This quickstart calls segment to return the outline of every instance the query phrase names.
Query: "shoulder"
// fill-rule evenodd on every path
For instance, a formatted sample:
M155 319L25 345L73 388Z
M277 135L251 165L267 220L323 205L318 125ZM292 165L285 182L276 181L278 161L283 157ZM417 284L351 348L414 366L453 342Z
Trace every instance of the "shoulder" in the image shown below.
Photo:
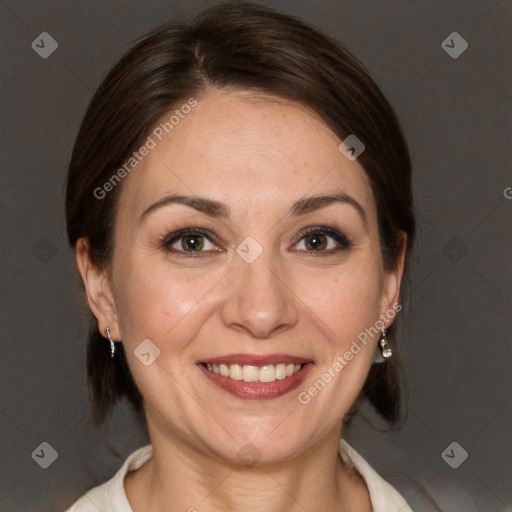
M345 440L341 439L339 446L339 452L344 462L353 467L358 471L363 478L368 488L374 512L412 512L412 510L399 492L380 476L360 454L348 444Z
M125 493L124 484L124 478L128 472L137 469L149 459L152 455L152 449L151 445L146 445L132 453L125 461L116 474L108 481L88 491L75 502L66 512L96 512L99 510L107 510L110 512L132 512L132 511Z

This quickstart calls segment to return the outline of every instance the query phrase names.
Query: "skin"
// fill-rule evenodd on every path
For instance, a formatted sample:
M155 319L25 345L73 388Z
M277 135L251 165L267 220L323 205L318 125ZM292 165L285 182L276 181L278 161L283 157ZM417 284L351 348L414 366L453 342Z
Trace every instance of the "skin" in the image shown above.
M125 478L125 490L134 511L233 511L372 511L367 487L357 473L350 473L337 453L343 418L358 396L370 368L377 341L376 336L306 406L298 402L297 394L308 389L350 346L355 337L398 302L403 267L404 249L395 270L385 271L379 245L376 206L366 173L357 161L348 161L337 148L341 140L313 113L303 107L242 92L209 91L197 99L198 104L123 182L116 219L114 253L108 270L96 268L89 259L86 240L77 242L77 265L85 284L88 300L102 334L108 326L114 340L123 340L132 374L144 398L144 406L154 457ZM312 359L315 365L300 388L273 400L240 400L211 383L196 366L199 360L234 353L262 354L287 353ZM168 204L139 219L145 209L171 193L206 197L224 203L230 210L229 218L214 218L185 205ZM198 226L218 235L220 242L204 241L201 258L182 251L182 239L174 243L175 253L162 249L162 240L175 230ZM340 190L361 205L365 218L350 204L338 202L296 217L287 213L296 200L317 195L328 195ZM345 234L352 243L347 249L326 234L327 247L313 251L310 237L302 237L306 227L324 225ZM147 367L132 354L143 339L149 339L160 348L160 356ZM236 253L236 247L249 235L264 249L250 265ZM243 465L236 455L250 441L262 457L252 466Z

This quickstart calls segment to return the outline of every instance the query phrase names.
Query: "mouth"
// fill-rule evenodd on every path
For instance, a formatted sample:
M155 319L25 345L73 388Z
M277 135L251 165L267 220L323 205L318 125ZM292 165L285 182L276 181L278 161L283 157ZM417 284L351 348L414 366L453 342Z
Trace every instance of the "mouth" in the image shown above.
M261 356L233 355L202 361L197 365L204 375L214 384L238 398L247 399L270 399L279 397L298 387L314 365L312 361L288 355Z
M301 370L302 364L288 363L270 364L261 366L232 364L228 364L224 363L218 364L205 363L207 370L214 373L231 379L237 381L266 383L289 378Z

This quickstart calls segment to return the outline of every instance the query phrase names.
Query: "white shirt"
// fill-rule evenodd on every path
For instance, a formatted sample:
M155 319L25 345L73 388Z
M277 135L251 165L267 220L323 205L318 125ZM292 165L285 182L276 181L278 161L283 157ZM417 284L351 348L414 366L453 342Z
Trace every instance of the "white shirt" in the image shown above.
M70 508L65 512L133 512L126 495L124 487L124 479L127 473L141 467L152 455L152 445L147 445L137 450L130 455L119 470L111 479L87 492ZM348 466L353 465L366 482L374 512L412 512L403 497L373 469L363 457L358 453L345 441L341 438L339 446L339 454Z

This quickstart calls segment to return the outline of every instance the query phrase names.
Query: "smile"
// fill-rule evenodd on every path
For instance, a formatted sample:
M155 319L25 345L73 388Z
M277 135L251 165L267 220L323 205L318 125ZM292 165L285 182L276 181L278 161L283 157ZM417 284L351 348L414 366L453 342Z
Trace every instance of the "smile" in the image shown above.
M299 387L309 373L315 366L311 360L295 356L277 355L267 355L251 356L234 354L230 356L222 356L198 363L197 367L214 387L226 392L239 399L248 400L263 400L274 399L284 395Z
M212 364L206 363L206 367L208 371L236 381L267 383L285 379L291 377L295 374L300 371L303 365L291 363L271 364L260 366L233 364Z

